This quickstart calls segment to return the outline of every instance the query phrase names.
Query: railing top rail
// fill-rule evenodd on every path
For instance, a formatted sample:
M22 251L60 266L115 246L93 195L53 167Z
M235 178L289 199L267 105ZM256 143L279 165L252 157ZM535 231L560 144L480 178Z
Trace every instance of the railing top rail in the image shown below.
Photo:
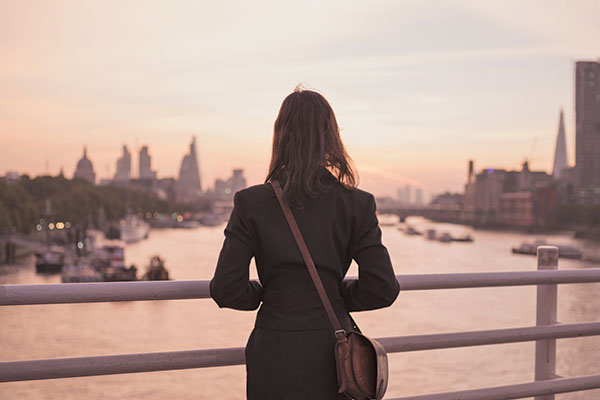
M105 302L155 300L196 299L210 298L208 280L192 280L188 281L113 282L57 284L15 285L0 285L0 305L18 305ZM418 290L494 287L551 284L586 283L600 282L600 267L580 270L556 270L441 274L397 275L401 291ZM346 279L356 279L354 276Z
M244 347L178 351L69 358L0 362L0 382L61 378L169 370L226 366L245 364ZM600 335L600 322L566 324L476 331L377 338L388 353L427 350L521 342L552 338L557 339Z

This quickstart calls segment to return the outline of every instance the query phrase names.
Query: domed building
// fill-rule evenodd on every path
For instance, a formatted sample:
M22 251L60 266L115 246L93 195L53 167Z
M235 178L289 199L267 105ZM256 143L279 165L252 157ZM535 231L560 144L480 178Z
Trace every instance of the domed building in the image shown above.
M87 149L88 148L84 147L83 157L78 161L76 169L74 174L74 178L77 178L86 180L95 185L95 174L92 162L87 158Z

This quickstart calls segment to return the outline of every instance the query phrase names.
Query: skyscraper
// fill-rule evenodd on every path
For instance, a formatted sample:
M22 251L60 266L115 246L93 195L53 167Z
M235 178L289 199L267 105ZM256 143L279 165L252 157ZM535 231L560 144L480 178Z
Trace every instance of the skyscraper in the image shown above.
M600 61L580 61L576 63L575 82L576 153L576 166L577 188L580 198L585 201L592 201L592 196L600 197L597 193L600 189Z
M88 181L93 184L95 184L95 174L92 162L87 158L87 149L88 148L84 147L83 156L78 162L74 174L74 178L83 179Z
M415 199L414 204L419 207L424 205L423 190L420 188L416 188L415 191Z
M151 169L151 157L148 151L148 146L143 146L139 153L139 174L138 178L141 180L152 180L156 179L156 172Z
M554 178L561 179L564 172L568 167L568 162L566 148L566 142L563 110L561 109L560 113L558 130L555 149L554 161L553 170L552 174Z
M201 184L197 158L196 151L196 140L194 136L189 148L189 152L183 157L180 169L178 183L178 200L185 202L193 201L199 197L201 193Z
M398 189L398 199L402 204L407 205L411 203L411 186L407 184L402 188Z
M113 180L118 183L126 183L130 181L131 175L131 154L128 149L126 145L123 145L123 153L121 157L117 161L117 165L116 172L114 176Z

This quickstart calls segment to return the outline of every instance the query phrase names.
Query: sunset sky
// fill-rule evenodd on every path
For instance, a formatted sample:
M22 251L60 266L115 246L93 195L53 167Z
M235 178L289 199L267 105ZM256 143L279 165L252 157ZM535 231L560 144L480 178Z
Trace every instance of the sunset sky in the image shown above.
M560 108L565 110L569 162L574 163L573 61L597 59L600 55L600 3L596 1L308 1L298 2L276 1L0 1L0 176L9 171L57 174L61 167L70 178L85 144L100 179L113 176L123 143L133 152L148 144L159 177L175 176L192 136L196 136L204 188L211 187L216 177L228 177L233 167L245 168L249 184L262 182L269 158L272 126L282 100L300 82L323 93L334 107L346 146L361 176L361 187L381 195L394 195L406 182L423 188L426 193L463 190L468 159L474 159L477 171L485 167L518 168L526 157L534 169L550 170Z

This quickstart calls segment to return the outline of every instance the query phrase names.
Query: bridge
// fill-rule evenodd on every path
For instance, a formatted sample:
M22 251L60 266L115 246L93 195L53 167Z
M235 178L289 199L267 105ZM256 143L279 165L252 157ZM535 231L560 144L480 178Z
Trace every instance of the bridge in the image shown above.
M523 342L535 342L535 362L534 381L509 385L387 399L392 400L438 400L515 399L535 396L536 400L553 400L555 394L600 388L600 375L561 377L556 375L556 340L561 339L600 335L600 322L572 323L562 324L557 321L557 284L600 282L600 269L558 270L558 248L551 246L539 246L537 258L538 271L410 275L397 276L402 291L537 285L536 325L516 328L377 338L389 353ZM218 367L244 364L244 347L87 357L0 362L0 382L8 382L184 369ZM54 304L185 299L209 299L209 281L165 281L161 282L138 282L14 285L0 285L0 306L24 306L38 304Z
M388 205L384 203L381 207L378 203L377 210L379 214L388 214L397 215L402 223L407 217L414 216L419 216L436 221L453 222L460 221L460 210L430 207L411 207Z

